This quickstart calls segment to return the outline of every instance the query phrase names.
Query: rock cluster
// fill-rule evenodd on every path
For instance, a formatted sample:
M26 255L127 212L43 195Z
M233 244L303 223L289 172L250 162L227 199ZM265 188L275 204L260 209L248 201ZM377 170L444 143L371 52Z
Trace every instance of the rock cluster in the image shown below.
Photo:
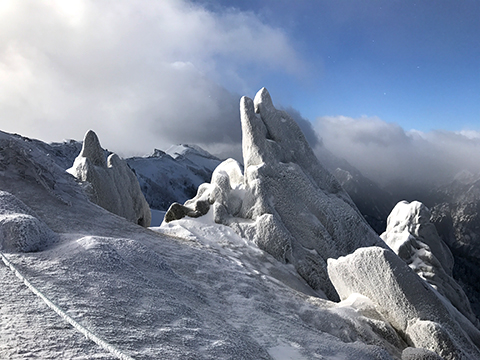
M386 246L366 222L340 184L319 162L297 124L286 112L275 109L267 89L263 88L257 94L254 101L246 97L242 97L240 105L242 132L242 147L244 168L234 160L230 159L220 164L213 173L211 183L200 186L196 197L182 205L174 204L166 215L166 221L171 221L186 215L200 216L211 209L215 221L232 227L241 235L249 239L280 261L293 264L298 272L313 289L324 292L329 299L338 299L337 295L327 275L326 262L328 258L336 258L350 253L361 246Z
M377 247L360 248L352 254L336 259L328 259L328 271L330 278L341 298L346 299L355 292L368 297L373 302L380 313L404 338L410 346L417 348L423 348L434 352L445 359L480 359L480 333L476 327L413 271L410 267L391 251ZM412 358L410 351L404 358Z
M71 168L67 171L81 181L87 184L87 191L91 201L109 211L125 218L144 227L150 226L151 218L150 209L141 190L137 179L135 175L128 165L115 154L109 155L107 159L96 134L90 130L85 136L82 149Z
M446 298L464 315L474 324L478 326L478 321L472 311L469 301L464 292L452 276L454 261L453 256L448 247L439 236L435 227L430 221L431 214L428 208L418 201L408 202L402 201L395 206L388 218L387 231L380 236L399 257L407 263L416 273L430 284L442 295Z

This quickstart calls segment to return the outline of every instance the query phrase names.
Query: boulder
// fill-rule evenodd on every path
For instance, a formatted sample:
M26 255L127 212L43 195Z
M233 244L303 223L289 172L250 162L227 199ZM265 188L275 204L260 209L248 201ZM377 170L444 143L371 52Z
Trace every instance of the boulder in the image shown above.
M375 305L378 311L403 337L410 346L417 348L423 348L434 352L445 359L480 359L480 332L454 307L449 303L434 289L422 279L392 251L377 247L360 248L348 256L328 260L328 272L331 280L341 298L346 299L354 293L358 293L369 298Z
M386 231L380 236L390 248L418 274L447 299L467 318L478 327L478 321L471 308L470 303L462 288L452 277L453 257L448 247L439 236L435 227L430 221L431 214L428 208L420 202L414 201L410 203L402 201L395 206L388 218Z
M49 244L56 241L57 235L42 221L38 219L33 211L26 205L12 194L4 191L0 191L0 250L4 252L29 252L42 250Z
M79 155L75 160L73 166L67 171L81 181L87 184L87 192L91 201L107 210L142 226L146 227L150 226L151 218L150 209L141 190L137 179L132 170L128 167L127 163L114 154L109 155L107 159L96 134L90 130L85 136L82 149Z
M211 183L201 186L195 198L186 202L185 206L195 211L199 202L210 204L215 222L230 226L281 262L293 264L298 272L314 290L325 293L329 299L339 299L327 275L326 264L327 259L345 255L360 247L376 245L385 247L384 243L366 222L348 195L333 176L318 161L298 125L286 112L275 109L268 91L264 88L257 93L254 101L246 97L242 97L240 105L242 132L242 147L244 168L234 160L230 159L220 164L213 173Z

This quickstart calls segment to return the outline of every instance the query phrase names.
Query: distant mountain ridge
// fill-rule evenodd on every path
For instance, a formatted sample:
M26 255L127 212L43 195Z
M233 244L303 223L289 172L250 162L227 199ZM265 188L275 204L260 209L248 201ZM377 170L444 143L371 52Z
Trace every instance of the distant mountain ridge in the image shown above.
M153 154L147 157L134 157L126 159L127 163L134 171L137 176L143 193L151 208L158 210L167 210L170 205L174 202L184 202L195 195L198 187L202 183L210 181L211 175L221 160L195 145L175 145L164 152L157 149L154 150Z

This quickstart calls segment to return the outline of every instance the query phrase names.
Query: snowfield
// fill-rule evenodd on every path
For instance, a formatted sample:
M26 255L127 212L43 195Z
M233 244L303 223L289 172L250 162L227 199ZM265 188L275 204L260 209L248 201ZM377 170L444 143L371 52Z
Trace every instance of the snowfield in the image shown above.
M29 283L69 317L119 352L115 354L91 341L51 309L16 277L9 267L1 265L0 359L42 358L101 359L117 358L118 354L136 359L314 359L389 359L387 349L398 357L400 352L369 327L367 319L352 307L347 311L335 303L319 298L296 273L291 265L283 264L238 236L228 227L215 224L208 218L182 220L173 225L146 229L111 213L88 201L81 187L34 142L17 136L2 134L0 147L2 160L0 171L1 188L25 204L38 219L46 224L57 236L38 252L15 252L2 250L3 256Z
M133 171L117 155L107 154L92 131L88 133L73 171L66 172L78 143L50 144L0 132L0 348L0 359L176 359L371 360L479 359L480 355L480 330L465 293L452 277L454 258L432 224L430 211L420 202L400 202L389 217L387 230L380 239L371 228L336 179L318 162L298 126L285 112L276 110L266 89L262 89L254 99L241 98L244 166L231 159L221 163L213 173L211 183L202 184L193 200L173 204L167 212L154 210L150 228L150 212ZM193 182L183 176L189 173L202 178L218 160L196 147L178 146L147 159L132 159L149 194L164 181L160 172L171 165L177 179L183 179L177 193L184 197ZM174 164L180 158L182 171ZM153 175L158 183L148 182Z

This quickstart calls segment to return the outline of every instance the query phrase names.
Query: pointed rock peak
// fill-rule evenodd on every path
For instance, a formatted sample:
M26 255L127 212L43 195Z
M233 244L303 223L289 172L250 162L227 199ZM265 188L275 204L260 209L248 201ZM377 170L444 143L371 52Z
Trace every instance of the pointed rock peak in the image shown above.
M271 97L268 91L264 86L260 91L258 91L254 99L255 109L255 113L260 113L264 111L264 110L268 111L275 110Z
M186 211L181 212L182 216L190 211L195 217L202 214L196 210L211 203L214 221L230 226L280 261L292 264L311 287L320 294L324 293L333 300L339 298L326 272L326 260L350 253L359 247L375 245L387 247L369 226L334 177L321 166L296 123L286 112L275 109L268 91L264 87L256 95L253 102L249 97L242 97L240 104L241 123L242 127L243 179L238 165L224 162L217 167L208 186L201 187L196 198L185 203Z
M254 110L253 102L250 98L246 96L242 96L241 100L240 101L240 109L242 112L246 112L250 113L253 108Z
M96 134L93 130L89 130L84 137L83 146L81 151L80 156L84 157L90 160L94 165L99 166L106 167L107 165L104 151L101 146L98 138Z

